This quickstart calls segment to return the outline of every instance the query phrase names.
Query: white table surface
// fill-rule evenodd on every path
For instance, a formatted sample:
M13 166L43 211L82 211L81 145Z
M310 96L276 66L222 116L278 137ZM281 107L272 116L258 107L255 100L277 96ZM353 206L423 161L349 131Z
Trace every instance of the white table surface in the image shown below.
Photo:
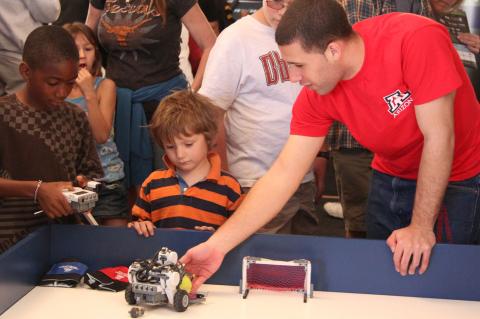
M241 298L238 287L230 286L204 285L201 290L208 293L205 303L192 305L183 313L178 313L170 307L160 306L156 307L144 306L146 312L141 318L181 318L209 319L218 318L226 319L279 318L296 318L334 319L338 318L353 319L412 319L416 318L429 319L480 319L480 302L438 299L345 293L315 292L313 299L309 299L307 303L303 303L303 296L299 293L252 290L246 300ZM0 319L53 319L57 318L80 319L111 319L130 318L129 311L131 307L125 301L123 291L118 293L92 290L85 286L73 288L36 287L3 314Z

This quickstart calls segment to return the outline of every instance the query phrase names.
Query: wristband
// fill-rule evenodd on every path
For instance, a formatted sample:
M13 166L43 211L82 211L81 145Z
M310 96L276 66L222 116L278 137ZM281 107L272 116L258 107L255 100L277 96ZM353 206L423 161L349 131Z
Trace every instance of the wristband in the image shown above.
M37 197L39 189L43 181L42 180L38 180L34 194L34 200L33 198L34 203L37 203Z

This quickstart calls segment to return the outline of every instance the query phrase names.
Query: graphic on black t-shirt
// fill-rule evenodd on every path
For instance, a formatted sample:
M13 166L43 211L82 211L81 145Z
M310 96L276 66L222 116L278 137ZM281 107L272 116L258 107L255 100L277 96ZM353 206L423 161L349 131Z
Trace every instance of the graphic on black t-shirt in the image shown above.
M113 19L107 16L101 21L101 23L107 33L115 36L116 42L123 50L120 56L120 60L124 58L128 51L134 55L134 60L138 60L138 55L137 51L141 50L148 54L152 54L143 45L159 42L159 40L151 39L144 36L155 28L156 24L145 25L153 19L140 16L134 20L131 14L125 15L127 16L115 15Z
M159 40L147 36L148 33L161 24L162 19L160 14L155 8L153 1L151 0L136 4L131 4L127 3L124 7L120 6L114 1L107 1L105 8L105 14L100 22L105 31L105 33L114 36L116 44L121 51L120 59L123 59L127 53L132 53L135 61L138 61L138 51L140 50L150 55L152 53L146 47L146 45L159 42Z
M108 53L108 61L106 69L106 76L114 80L118 87L127 88L134 90L168 80L181 73L179 66L180 36L182 27L181 19L195 4L196 0L168 0L164 13L157 9L155 0L107 0L98 27L98 35L100 43Z

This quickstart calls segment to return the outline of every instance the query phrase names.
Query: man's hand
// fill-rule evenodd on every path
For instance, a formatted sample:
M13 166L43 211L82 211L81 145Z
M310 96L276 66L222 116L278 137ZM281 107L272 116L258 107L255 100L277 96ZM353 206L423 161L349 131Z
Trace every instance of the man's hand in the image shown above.
M38 190L37 198L39 203L41 207L45 213L49 218L56 218L68 215L72 213L72 208L61 191L65 189L69 190L73 190L72 183L70 182L43 182L40 186Z
M212 247L206 242L198 245L188 250L184 256L180 260L181 263L185 264L186 271L192 273L194 276L191 293L195 294L200 286L218 270L223 260L225 255L220 251L214 247Z
M150 221L146 220L147 221L139 220L128 223L127 227L129 228L133 228L137 231L138 235L142 235L146 237L149 237L154 235L156 226Z
M410 226L396 230L391 234L387 240L387 244L390 248L393 254L393 260L396 271L404 276L408 274L414 275L418 266L419 268L419 274L423 274L428 269L432 249L436 242L433 230L410 225Z

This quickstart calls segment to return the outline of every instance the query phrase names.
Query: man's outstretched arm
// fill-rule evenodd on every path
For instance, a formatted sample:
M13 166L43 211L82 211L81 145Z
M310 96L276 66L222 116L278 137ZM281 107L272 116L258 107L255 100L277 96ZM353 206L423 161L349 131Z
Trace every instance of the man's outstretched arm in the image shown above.
M193 292L219 268L225 254L271 220L281 209L298 187L304 176L311 166L324 140L324 137L310 137L291 135L278 158L268 172L256 183L235 213L212 236L208 241L190 249L181 260L185 264L188 271L196 275L193 285Z

